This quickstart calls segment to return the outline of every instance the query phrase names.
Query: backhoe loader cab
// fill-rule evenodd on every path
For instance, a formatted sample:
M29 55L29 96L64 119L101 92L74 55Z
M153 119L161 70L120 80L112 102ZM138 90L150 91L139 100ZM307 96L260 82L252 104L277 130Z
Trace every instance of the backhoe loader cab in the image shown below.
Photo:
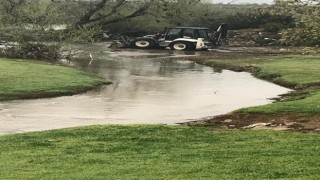
M169 47L170 49L177 50L199 50L208 49L211 43L208 34L208 28L198 27L176 27L170 29L166 31L164 35L156 34L158 35L149 35L137 38L130 42L131 46L138 48L144 49L149 48L161 47L165 48Z

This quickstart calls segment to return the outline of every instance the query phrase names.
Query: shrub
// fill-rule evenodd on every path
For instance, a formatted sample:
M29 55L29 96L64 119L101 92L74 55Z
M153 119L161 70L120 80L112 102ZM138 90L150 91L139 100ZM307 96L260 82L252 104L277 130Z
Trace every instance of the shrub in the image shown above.
M59 59L60 59L60 55L59 51L60 47L59 45L49 45L41 43L37 43L23 42L24 43L20 43L16 46L12 46L8 48L2 50L0 55L6 57L14 58L33 59L42 60L55 61Z
M78 28L72 27L65 30L61 33L60 40L69 42L84 43L92 42L94 41L93 37L102 30L101 29L100 27L80 27Z

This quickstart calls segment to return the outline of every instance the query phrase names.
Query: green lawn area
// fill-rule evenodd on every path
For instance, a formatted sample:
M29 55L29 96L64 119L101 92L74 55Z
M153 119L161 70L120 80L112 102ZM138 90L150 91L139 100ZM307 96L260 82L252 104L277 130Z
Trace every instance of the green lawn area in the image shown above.
M217 130L200 127L172 126L160 126L97 126L32 133L0 136L0 179L113 179L137 179L141 180L160 179L275 179L320 179L320 136L316 133L282 132L274 131Z
M320 56L278 56L256 57L241 57L241 56L236 59L222 59L208 60L203 64L214 66L220 66L226 68L230 67L233 68L251 66L258 67L260 71L256 75L256 76L270 80L270 78L277 78L283 81L287 81L291 83L301 84L316 83L320 83Z
M238 110L235 112L259 113L257 114L271 114L292 113L303 113L311 115L320 115L320 91L318 88L318 91L310 91L310 94L305 99L287 101L274 103L262 106L251 107Z
M211 60L204 63L208 65L228 67L228 66L233 68L238 67L244 67L253 66L258 68L258 71L254 73L257 77L281 84L286 85L295 84L299 86L304 86L308 87L303 90L307 94L305 99L292 99L289 101L275 103L263 106L244 108L235 112L242 112L265 114L294 113L320 114L320 90L319 86L307 88L312 84L316 84L320 85L320 56L277 56L275 57L247 58L232 60L225 59Z
M67 67L46 64L34 61L12 60L0 58L0 100L8 100L29 98L48 97L62 95L68 95L73 94L87 90L92 88L96 86L108 83L105 79L98 77L92 75L82 71Z
M320 83L320 56L290 56L286 57L278 57L272 58L268 61L257 66L261 68L261 74L275 74L280 76L280 78L286 81L295 83L299 84L318 83Z

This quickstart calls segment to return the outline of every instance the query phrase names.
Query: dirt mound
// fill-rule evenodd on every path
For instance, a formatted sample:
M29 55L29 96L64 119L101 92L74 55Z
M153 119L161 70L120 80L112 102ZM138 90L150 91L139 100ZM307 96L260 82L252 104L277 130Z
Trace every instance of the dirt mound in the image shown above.
M309 116L305 114L289 114L273 115L253 114L233 113L229 114L206 118L196 121L184 123L184 124L189 125L200 125L211 126L228 129L264 129L285 130L308 131L320 131L320 116Z
M280 38L278 33L274 33L266 32L262 29L244 29L242 30L230 30L229 33L229 38L228 43L230 46L239 47L247 47L262 46L266 46L279 45L280 43Z

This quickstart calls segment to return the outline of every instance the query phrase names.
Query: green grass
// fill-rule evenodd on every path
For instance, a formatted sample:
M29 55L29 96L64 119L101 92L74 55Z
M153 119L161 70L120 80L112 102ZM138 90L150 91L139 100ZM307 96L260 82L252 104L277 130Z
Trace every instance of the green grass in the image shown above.
M316 91L318 92L311 92L311 94L307 97L303 99L281 102L274 103L262 106L251 107L242 109L236 111L234 112L249 113L270 114L292 113L303 113L311 115L320 115L320 90Z
M141 180L160 179L268 179L320 179L320 136L316 133L307 133L264 131L237 131L209 130L209 128L176 126L94 126L88 127L23 134L0 136L0 179L108 179L137 179Z
M258 65L261 69L261 74L274 74L279 75L282 80L290 82L299 84L320 83L320 56L290 56L286 57L279 57L273 58L266 62Z
M300 84L320 83L320 56L277 56L273 57L259 57L261 58L251 57L240 57L236 59L224 59L208 60L203 64L215 66L220 66L224 68L238 69L240 70L247 66L253 66L259 68L259 71L254 74L258 77L263 78L269 80L273 80L269 78L279 78L283 81L286 81L291 83Z
M107 83L106 80L72 68L57 66L36 62L12 60L0 58L0 100L9 100L23 98L30 98L47 97L61 95L66 95L73 94L87 90L93 87Z
M320 81L320 56L279 56L275 57L249 58L227 60L211 60L204 63L208 65L219 66L226 68L231 67L231 69L237 68L242 69L246 67L255 67L259 70L253 73L259 78L265 79L285 86L291 86L293 85L303 87L308 87L303 91L307 92L306 98L302 99L291 99L290 101L280 102L262 106L246 108L238 110L235 112L248 113L270 114L291 113L320 114L320 87L319 89ZM317 85L317 87L307 88L312 85Z

